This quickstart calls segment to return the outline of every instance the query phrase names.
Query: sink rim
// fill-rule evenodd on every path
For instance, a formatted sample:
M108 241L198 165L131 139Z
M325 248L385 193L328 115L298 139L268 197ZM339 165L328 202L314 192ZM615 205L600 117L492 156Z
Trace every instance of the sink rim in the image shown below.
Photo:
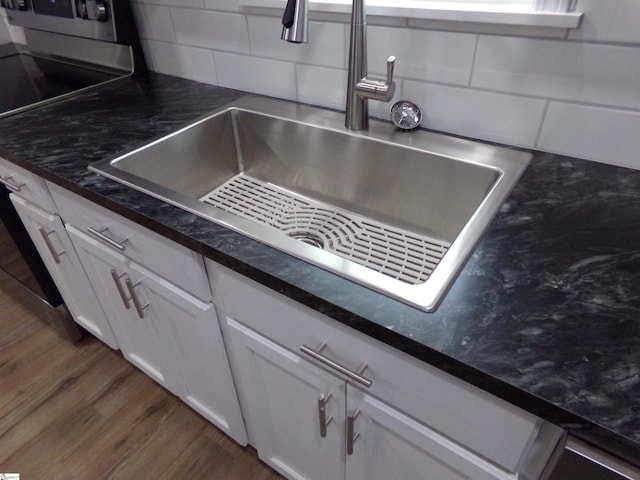
M394 129L391 124L372 119L369 130L356 132L345 129L343 114L330 110L249 94L218 108L172 132L158 137L134 149L91 164L89 170L185 210L324 269L424 311L434 312L473 252L530 161L531 154L524 151L491 145L423 130L404 132ZM426 281L416 285L408 284L290 237L283 233L225 211L118 168L118 162L231 110L247 111L281 120L300 123L313 127L384 143L494 170L498 174L494 184L451 244L448 251Z

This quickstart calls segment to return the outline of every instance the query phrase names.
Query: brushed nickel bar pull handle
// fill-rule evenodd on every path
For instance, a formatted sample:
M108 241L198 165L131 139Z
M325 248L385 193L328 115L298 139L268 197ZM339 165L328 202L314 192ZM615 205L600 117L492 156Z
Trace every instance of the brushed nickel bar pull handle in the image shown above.
M346 430L346 451L347 455L353 455L353 448L356 441L360 436L359 432L355 432L355 421L360 413L359 409L347 415Z
M322 394L318 397L318 410L319 418L320 434L321 438L325 438L327 434L327 427L333 419L331 415L327 420L326 415L326 404L332 396L331 392L328 395Z
M127 278L125 281L125 283L131 295L131 299L133 302L135 308L138 315L141 319L145 318L144 310L149 306L149 302L142 306L135 289L141 282L137 282L136 284L132 284L131 280Z
M301 352L309 356L355 381L367 387L371 387L373 381L362 376L362 375L368 366L366 363L362 363L355 371L343 366L331 359L321 353L327 346L326 342L322 342L315 350L305 345L300 346Z
M109 246L119 251L123 252L127 248L123 244L129 240L125 239L120 242L113 240L103 233L105 231L109 229L106 227L98 230L90 226L87 230L89 233Z
M7 187L7 188L13 192L17 193L21 191L21 187L25 186L25 184L16 185L15 183L9 181L12 177L10 176L8 177L0 177L0 183Z
M124 290L120 281L120 277L117 273L115 269L111 269L111 275L117 288L117 290L126 309L130 309L130 305L129 300Z
M41 227L39 227L38 230L41 236L52 256L56 264L60 264L61 262L60 255L66 254L66 250L62 250L61 252L57 252L51 241L49 237L52 233L55 233L55 231L47 232Z

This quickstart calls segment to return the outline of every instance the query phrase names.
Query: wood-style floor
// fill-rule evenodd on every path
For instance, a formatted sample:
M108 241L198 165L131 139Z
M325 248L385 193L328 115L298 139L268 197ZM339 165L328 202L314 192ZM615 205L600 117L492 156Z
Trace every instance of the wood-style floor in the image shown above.
M167 479L204 480L275 480L283 478L258 460L254 449L240 447L215 427L99 341L89 338L74 345L55 329L56 311L42 304L9 276L0 271L0 473L20 473L22 479L73 480L124 479L128 480Z

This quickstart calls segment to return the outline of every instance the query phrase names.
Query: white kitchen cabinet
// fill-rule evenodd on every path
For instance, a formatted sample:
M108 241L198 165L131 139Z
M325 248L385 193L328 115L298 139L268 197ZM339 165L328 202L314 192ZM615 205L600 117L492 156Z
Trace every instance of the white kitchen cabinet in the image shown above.
M564 437L561 429L436 369L424 364L273 292L213 262L207 262L207 268L227 319L222 323L250 439L262 459L289 478L310 480L336 478L356 479L423 478L428 480L489 479L533 480L542 478L554 451L561 446ZM331 394L325 418L332 417L325 438L318 434L320 426L318 398ZM340 473L333 470L336 464L342 465ZM315 350L321 355L308 355ZM349 437L355 440L351 447Z
M0 158L0 182L11 191L10 198L23 223L60 293L72 318L83 327L112 348L117 349L118 345L108 320L89 284L81 264L70 242L57 212L56 206L43 179L36 175Z
M345 435L347 445L346 478L353 480L386 480L394 478L430 480L463 480L467 479L480 480L513 479L513 475L509 474L427 427L363 391L349 384L347 388Z
M286 477L294 479L324 479L339 480L344 478L344 440L343 421L345 409L345 382L320 369L237 322L229 319L229 336L238 354L239 368L236 378L246 393L244 409L247 421L253 426L255 446L261 459Z
M74 226L67 223L66 229L103 307L112 322L114 331L124 356L148 375L183 400L239 443L246 444L246 434L214 306L211 302L204 302L133 261L115 247L107 246L100 240L84 233ZM163 260L165 269L178 271L184 268L180 255L164 255Z
M237 322L228 319L230 340L236 349L242 387L248 398L245 407L255 433L255 445L261 459L288 478L294 479L361 480L413 479L436 480L480 480L513 479L510 475L360 389L340 379Z
M158 306L150 304L149 293L142 283L151 281L147 278L141 280L133 276L128 266L126 257L110 250L71 226L67 226L67 230L94 289L105 311L113 323L113 328L119 341L120 347L125 357L148 375L174 393L178 393L176 387L172 381L176 375L171 375L172 361L167 355L170 351L165 343L161 333L162 326L157 317Z
M150 295L149 303L157 305L157 314L162 317L165 328L163 332L171 341L171 348L178 378L180 395L183 400L202 415L238 442L245 445L247 441L243 420L215 308L211 302L203 302L181 290L163 279L156 277L155 281L143 282ZM135 278L140 279L146 276L151 280L154 276L147 273L136 264L132 264L131 269Z
M58 215L45 211L13 192L11 198L12 202L49 272L60 292L68 309L75 321L112 348L117 349L118 345L110 324L87 279L86 274Z

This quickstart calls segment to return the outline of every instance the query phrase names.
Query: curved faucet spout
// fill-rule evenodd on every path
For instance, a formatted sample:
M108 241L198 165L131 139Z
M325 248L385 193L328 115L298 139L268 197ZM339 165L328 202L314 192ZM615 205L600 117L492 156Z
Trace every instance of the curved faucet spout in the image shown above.
M393 76L395 57L389 57L387 61L387 79L368 78L367 61L366 17L364 0L353 0L351 18L348 76L345 119L345 126L351 130L363 130L369 127L368 99L388 102L392 100L395 90L395 84ZM288 0L283 19L282 39L293 43L306 43L308 39L308 0Z

